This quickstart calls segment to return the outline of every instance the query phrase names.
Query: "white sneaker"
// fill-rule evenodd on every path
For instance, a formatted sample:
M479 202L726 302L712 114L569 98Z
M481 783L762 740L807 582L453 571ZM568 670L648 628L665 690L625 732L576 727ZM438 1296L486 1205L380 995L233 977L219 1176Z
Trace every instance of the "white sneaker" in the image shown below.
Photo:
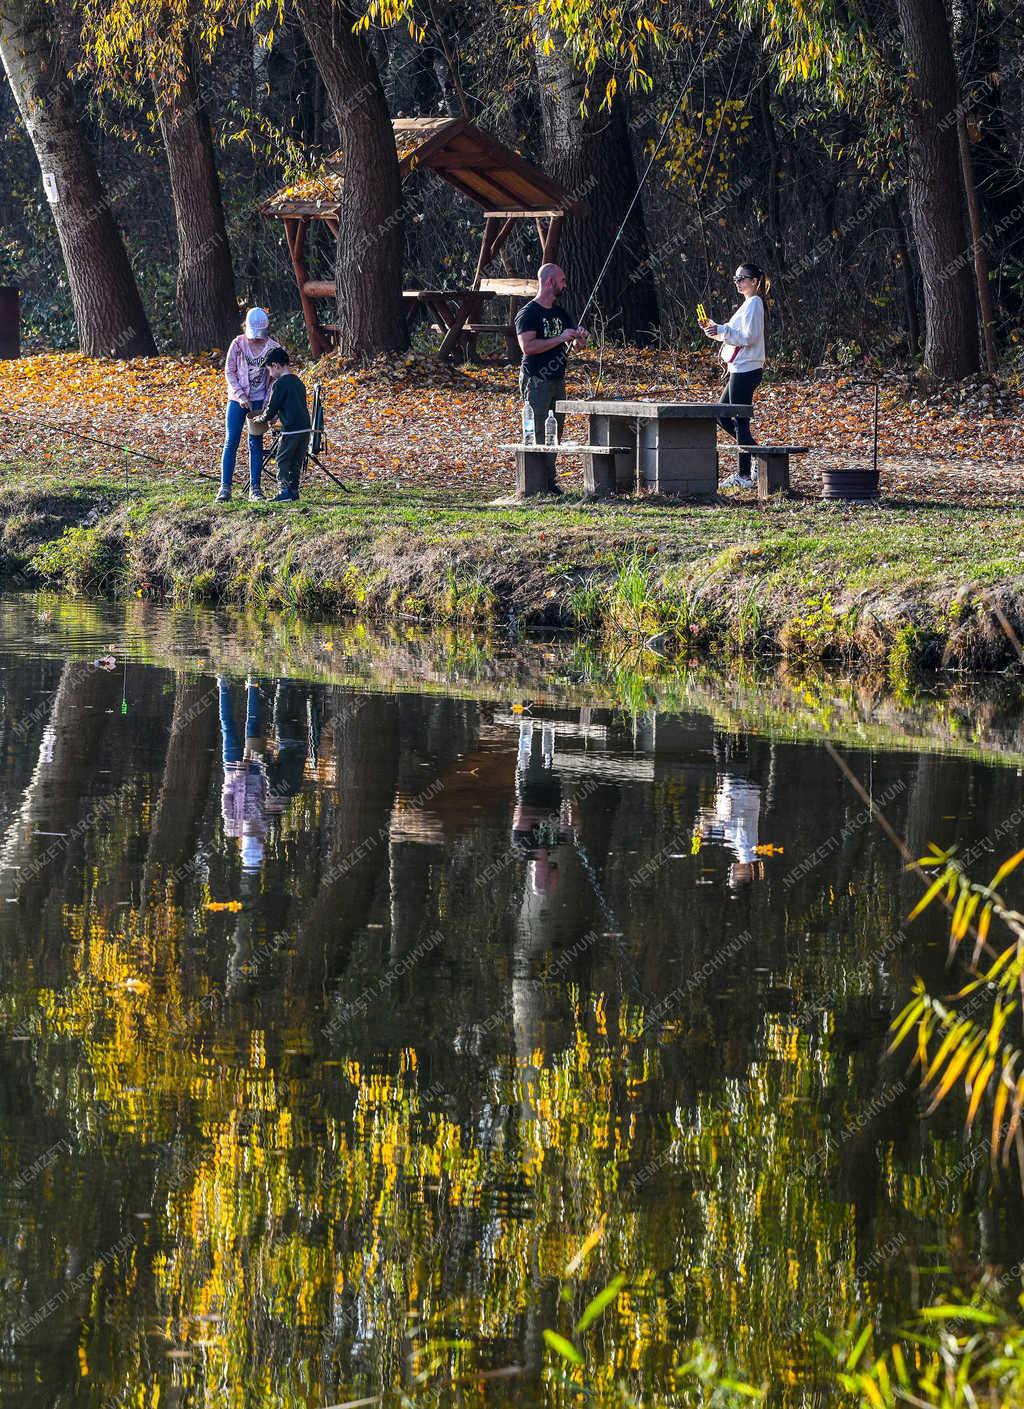
M756 481L752 478L742 476L737 473L731 476L719 484L719 490L747 489L748 490L756 487Z

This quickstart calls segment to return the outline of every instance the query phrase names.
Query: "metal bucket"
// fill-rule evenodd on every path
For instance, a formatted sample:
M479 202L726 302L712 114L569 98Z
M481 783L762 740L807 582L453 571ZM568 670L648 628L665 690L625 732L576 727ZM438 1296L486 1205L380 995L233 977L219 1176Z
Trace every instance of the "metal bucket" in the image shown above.
M20 292L18 288L10 286L0 286L0 359L15 359L20 357Z
M851 467L844 470L822 470L822 499L860 501L879 498L879 470L862 467Z

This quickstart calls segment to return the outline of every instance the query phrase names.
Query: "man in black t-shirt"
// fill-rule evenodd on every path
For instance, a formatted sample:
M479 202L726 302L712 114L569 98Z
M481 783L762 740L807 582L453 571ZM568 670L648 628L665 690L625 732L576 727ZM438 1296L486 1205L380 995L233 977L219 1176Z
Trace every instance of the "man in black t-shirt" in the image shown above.
M520 310L516 320L516 329L523 357L520 375L520 389L523 400L533 408L537 443L543 443L545 420L557 401L565 398L565 373L569 345L581 347L587 339L586 329L576 326L570 314L556 300L566 289L566 278L560 266L545 263L538 272L538 291L536 296ZM559 440L562 434L563 416L556 413ZM554 478L552 458L551 488L557 491Z

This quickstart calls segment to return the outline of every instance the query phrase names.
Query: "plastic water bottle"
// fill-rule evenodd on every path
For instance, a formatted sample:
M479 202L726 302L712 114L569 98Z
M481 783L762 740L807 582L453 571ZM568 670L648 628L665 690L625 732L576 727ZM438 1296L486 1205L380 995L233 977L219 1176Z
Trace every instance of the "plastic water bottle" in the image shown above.
M536 434L534 414L531 404L527 402L523 406L522 421L522 429L523 445L532 446L536 444Z
M545 423L544 431L545 435L545 444L549 446L557 445L558 441L557 434L557 423L555 415L553 411L549 410Z

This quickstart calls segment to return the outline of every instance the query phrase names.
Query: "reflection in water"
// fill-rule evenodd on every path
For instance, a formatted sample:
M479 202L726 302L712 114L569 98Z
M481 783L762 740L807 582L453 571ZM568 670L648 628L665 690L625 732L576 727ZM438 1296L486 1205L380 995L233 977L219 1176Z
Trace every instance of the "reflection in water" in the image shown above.
M276 747L268 762L266 755L269 740L263 734L263 703L260 685L250 677L245 686L245 738L238 733L229 683L218 677L219 712L224 772L222 807L225 835L239 843L243 873L258 871L264 860L264 843L271 820L280 814L301 788L308 759L314 771L317 759L318 724L315 705L309 694L302 695L303 714L298 713L299 691L288 680L278 680L274 689L273 722Z
M701 809L697 821L697 834L701 840L723 843L735 857L729 868L729 884L734 889L745 883L764 876L764 865L759 859L759 828L761 809L761 787L726 761L718 770L714 806ZM728 753L728 741L722 741L722 753Z
M588 1381L602 1392L621 1380L644 1405L683 1401L672 1370L697 1335L717 1343L782 1404L820 1404L822 1370L812 1333L860 1313L893 1325L946 1278L1017 1263L1023 1250L1019 1200L963 1146L956 1117L921 1123L912 1080L885 1056L885 1025L916 972L941 986L945 949L941 916L902 931L914 890L891 849L820 749L725 732L708 717L534 705L532 711L444 695L375 694L263 674L231 678L133 665L122 676L20 650L0 657L0 1401L20 1406L324 1406L400 1388L420 1402L457 1377L465 1404L568 1402L545 1362L544 1328L570 1330L586 1302L618 1272L628 1279L588 1346ZM980 845L1018 805L1018 774L954 758L849 751L850 765L906 836ZM566 1273L595 1226L603 1237Z

